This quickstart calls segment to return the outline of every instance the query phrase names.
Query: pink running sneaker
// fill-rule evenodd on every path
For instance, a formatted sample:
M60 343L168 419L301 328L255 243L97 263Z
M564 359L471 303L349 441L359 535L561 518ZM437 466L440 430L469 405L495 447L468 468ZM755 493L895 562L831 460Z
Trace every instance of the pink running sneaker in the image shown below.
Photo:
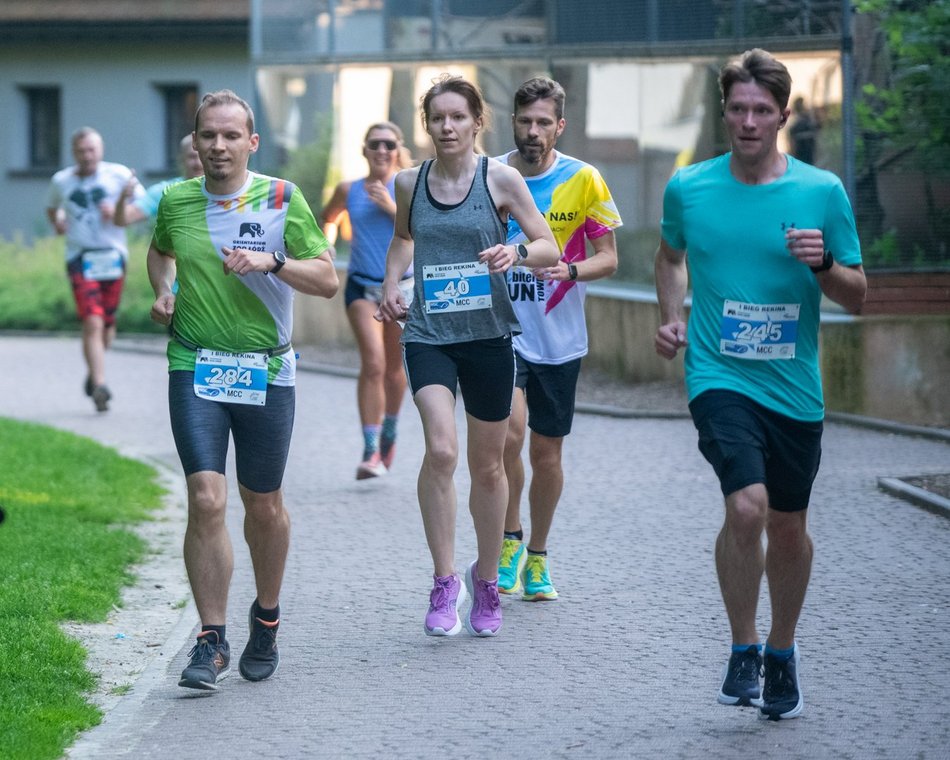
M386 474L387 470L380 457L380 453L376 450L370 457L359 464L356 473L356 480L368 479L382 476Z
M467 568L465 579L468 591L472 598L472 605L465 619L466 627L473 636L488 637L497 635L502 625L502 614L499 596L497 579L493 581L487 581L477 577L477 560Z
M466 590L456 574L446 576L434 576L434 585L430 595L430 605L426 615L424 629L426 634L430 636L453 636L461 631L462 623L458 610L466 597Z

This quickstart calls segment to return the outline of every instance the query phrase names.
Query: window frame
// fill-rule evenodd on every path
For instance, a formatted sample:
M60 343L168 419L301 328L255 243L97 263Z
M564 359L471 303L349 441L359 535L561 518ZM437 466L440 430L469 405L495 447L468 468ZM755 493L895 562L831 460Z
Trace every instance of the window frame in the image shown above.
M58 85L43 84L45 85L20 85L19 89L24 99L27 131L26 137L25 166L27 171L47 172L57 170L62 164L62 88Z

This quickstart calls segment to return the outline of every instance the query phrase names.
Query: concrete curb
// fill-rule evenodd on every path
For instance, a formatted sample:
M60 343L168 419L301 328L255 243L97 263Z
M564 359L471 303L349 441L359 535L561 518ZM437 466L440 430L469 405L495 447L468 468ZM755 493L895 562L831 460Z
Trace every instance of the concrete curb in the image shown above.
M883 491L889 494L903 499L933 514L950 519L950 500L937 495L893 477L879 477L877 481L878 487Z
M850 425L867 428L879 431L911 436L916 436L950 443L950 429L945 428L917 426L894 422L886 420L839 412L829 412L825 415L827 420Z
M177 621L169 632L161 650L134 680L131 691L125 695L110 709L104 712L102 722L93 729L81 734L74 744L67 749L65 756L71 760L98 760L109 757L118 747L124 747L128 739L142 729L141 723L143 714L148 714L142 707L168 679L168 668L197 627L198 613L192 598L183 609Z

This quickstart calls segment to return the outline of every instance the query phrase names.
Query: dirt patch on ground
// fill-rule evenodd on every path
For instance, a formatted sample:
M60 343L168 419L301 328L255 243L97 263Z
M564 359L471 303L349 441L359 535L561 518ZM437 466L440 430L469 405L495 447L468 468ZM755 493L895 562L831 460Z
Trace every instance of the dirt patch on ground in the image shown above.
M915 487L920 488L928 492L949 500L950 500L950 473L944 473L900 478L901 481Z
M136 579L134 585L124 588L120 605L113 608L105 622L91 624L68 622L61 626L64 632L80 641L88 653L87 668L98 677L97 688L89 696L90 701L105 711L111 709L132 686L149 664L158 656L163 654L171 631L181 618L184 609L191 597L190 590L181 555L186 518L185 501L181 484L166 476L162 484L171 491L160 510L154 513L151 519L136 526L135 531L148 545L146 557L142 563L129 569ZM169 644L177 649L182 642L176 641Z

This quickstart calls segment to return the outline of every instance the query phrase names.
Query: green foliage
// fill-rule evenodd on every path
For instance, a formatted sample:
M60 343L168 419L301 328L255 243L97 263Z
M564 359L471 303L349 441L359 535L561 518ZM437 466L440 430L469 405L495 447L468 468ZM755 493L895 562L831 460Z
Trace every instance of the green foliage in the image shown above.
M18 239L8 241L0 238L0 265L4 272L4 285L0 290L0 329L64 331L78 331L79 325L71 290L65 271L64 256L64 239L60 237L40 237L31 246ZM119 332L160 333L163 328L150 320L149 313L154 297L148 281L145 260L149 239L145 233L134 233L129 236L129 265L117 322Z
M60 757L77 733L98 724L102 714L84 698L95 685L95 678L85 669L85 649L62 632L58 625L65 620L102 621L119 600L120 588L132 580L127 568L142 558L146 545L126 527L145 518L160 502L162 491L151 468L78 436L36 425L0 418L0 502L7 516L0 528L0 666L0 733L3 758L37 760Z
M902 258L896 230L890 229L863 249L862 255L865 268L885 268L896 267L901 264Z
M886 37L892 65L890 86L864 85L857 109L859 123L867 134L881 138L886 149L911 152L916 165L933 174L950 174L950 0L857 0L856 7L861 12L875 14Z
M654 260L660 237L658 228L650 227L631 229L622 227L615 232L618 251L618 269L611 281L654 287Z
M286 163L280 170L281 176L289 180L299 187L313 210L315 216L319 216L323 203L333 137L332 122L330 116L325 114L318 114L315 120L314 132L317 139L290 152Z

